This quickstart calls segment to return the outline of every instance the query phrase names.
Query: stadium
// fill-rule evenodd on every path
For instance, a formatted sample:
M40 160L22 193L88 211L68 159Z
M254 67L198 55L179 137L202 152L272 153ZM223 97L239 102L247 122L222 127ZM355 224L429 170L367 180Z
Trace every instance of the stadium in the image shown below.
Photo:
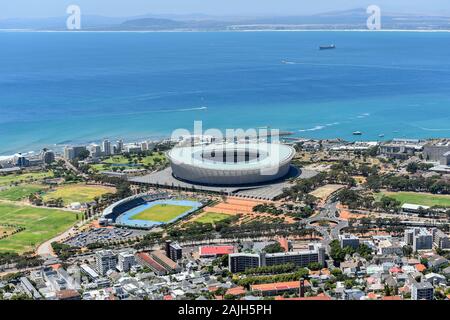
M204 204L194 201L173 199L163 192L158 194L140 194L126 198L112 204L103 211L102 217L99 221L101 225L112 224L120 226L148 229L159 226L172 223L189 214L201 208Z
M289 146L281 144L257 143L228 143L226 144L215 144L190 147L178 147L174 148L167 154L171 164L172 172L174 177L180 180L196 184L218 186L231 186L257 184L277 180L287 175L290 169L290 163L295 154L295 149Z

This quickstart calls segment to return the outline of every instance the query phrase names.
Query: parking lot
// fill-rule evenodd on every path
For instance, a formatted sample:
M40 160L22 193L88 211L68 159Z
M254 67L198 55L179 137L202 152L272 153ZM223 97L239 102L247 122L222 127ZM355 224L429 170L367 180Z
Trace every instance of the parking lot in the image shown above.
M100 242L105 242L123 240L131 239L145 235L149 231L140 230L136 230L120 228L95 228L88 231L80 233L64 242L70 246L81 247L85 247L90 244Z

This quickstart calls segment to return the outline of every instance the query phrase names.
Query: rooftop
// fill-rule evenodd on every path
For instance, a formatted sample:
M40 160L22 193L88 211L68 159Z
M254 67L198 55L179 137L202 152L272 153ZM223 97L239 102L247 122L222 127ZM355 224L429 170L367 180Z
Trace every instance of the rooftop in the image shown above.
M290 281L288 282L283 282L271 283L261 284L251 285L251 291L279 291L284 290L299 289L300 287L300 281ZM305 286L310 286L309 282L306 279L304 282Z
M231 245L227 245L223 246L203 246L199 248L199 250L200 256L211 255L222 255L234 253L235 248Z

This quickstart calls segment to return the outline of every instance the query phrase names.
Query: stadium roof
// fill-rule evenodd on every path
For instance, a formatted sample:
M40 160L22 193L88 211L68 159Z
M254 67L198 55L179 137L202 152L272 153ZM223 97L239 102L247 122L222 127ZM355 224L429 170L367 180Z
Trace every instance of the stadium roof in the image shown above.
M257 169L261 167L269 167L281 163L289 162L295 154L295 150L293 147L281 144L271 143L260 143L258 144L254 143L242 144L229 143L225 144L213 144L205 146L183 147L176 147L168 152L168 156L173 162L193 165L197 167L219 170L225 170ZM248 161L236 162L228 162L207 160L201 157L201 154L205 152L212 152L218 150L234 150L232 149L245 150L250 150L262 152L267 154L266 156Z

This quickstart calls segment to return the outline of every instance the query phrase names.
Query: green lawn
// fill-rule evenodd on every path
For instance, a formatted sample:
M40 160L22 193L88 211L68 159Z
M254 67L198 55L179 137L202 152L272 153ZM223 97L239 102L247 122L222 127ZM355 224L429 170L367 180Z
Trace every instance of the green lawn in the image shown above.
M214 224L215 223L226 219L231 217L231 215L222 213L218 213L208 212L201 215L193 221L203 223L210 223Z
M25 230L8 237L0 240L0 252L14 252L21 253L31 251L37 248L38 245L66 230L76 223L76 214L71 212L57 210L5 204L0 204L0 224L6 224L24 226Z
M450 207L450 195L438 195L426 193L406 192L381 192L383 193L378 193L376 198L379 199L383 195L393 198L399 201L403 204L406 203L420 205L429 206L433 206Z
M11 184L12 183L21 183L35 181L44 180L42 179L53 177L53 173L51 171L47 171L45 172L30 173L18 174L14 174L2 176L0 176L0 186L6 186Z
M43 200L46 201L53 199L62 198L65 205L68 205L74 202L86 203L87 202L93 201L95 197L99 197L104 194L116 192L114 188L102 186L93 185L77 184L69 184L67 185L62 185L57 187L53 190L44 195Z
M146 165L152 166L155 164L155 160L159 158L160 164L167 160L164 154L158 154L156 152L149 156L143 157L140 159L135 155L131 156L131 160L121 155L112 156L101 161L103 163L91 165L91 169L92 168L97 171L101 171L108 170L115 167L119 169L141 168Z
M192 209L192 206L184 206L164 204L157 204L131 217L130 216L130 220L145 220L161 222L166 222L170 221L180 215Z
M27 198L29 195L40 192L46 189L46 187L42 185L26 184L25 185L21 185L13 187L0 191L0 199L14 201L18 201Z

